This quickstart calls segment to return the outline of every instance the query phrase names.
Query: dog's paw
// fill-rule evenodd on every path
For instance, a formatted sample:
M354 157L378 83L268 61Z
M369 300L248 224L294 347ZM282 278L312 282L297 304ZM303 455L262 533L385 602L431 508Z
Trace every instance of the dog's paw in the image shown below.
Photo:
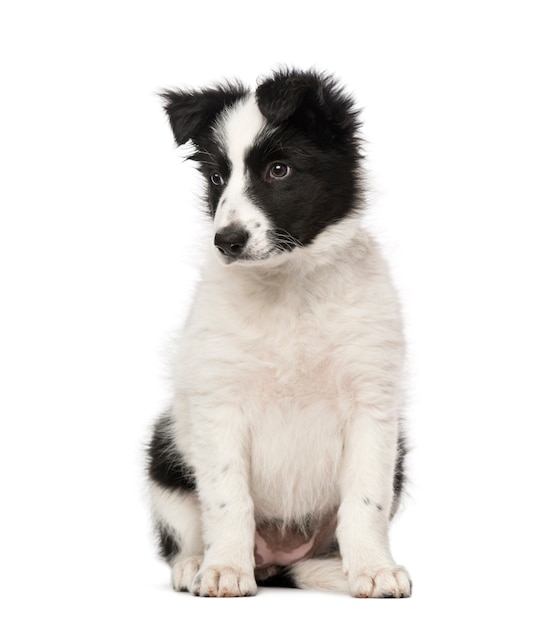
M403 567L396 565L378 569L364 569L360 570L355 574L348 573L348 580L350 588L350 592L353 597L366 598L405 598L411 596L411 581L407 572Z
M236 569L232 567L205 567L195 577L192 586L191 592L196 595L214 597L236 597L251 596L256 594L257 588L253 571L247 571Z
M172 585L175 591L188 591L192 592L193 588L193 583L195 578L199 572L203 558L202 556L194 556L176 562L172 567Z

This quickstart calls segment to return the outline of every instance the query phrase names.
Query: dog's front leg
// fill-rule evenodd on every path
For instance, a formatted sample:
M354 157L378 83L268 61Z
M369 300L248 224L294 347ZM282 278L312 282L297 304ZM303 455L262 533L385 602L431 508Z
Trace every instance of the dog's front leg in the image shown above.
M249 487L249 462L247 433L240 415L232 410L227 410L220 406L211 417L200 415L197 421L194 442L197 460L196 467L197 490L201 508L202 531L205 547L205 552L200 570L193 583L191 591L196 595L225 597L254 595L257 590L254 574L254 540L255 532L254 509Z
M411 587L409 577L405 569L395 564L390 551L388 533L390 512L393 494L393 479L397 448L398 430L397 420L387 417L387 413L373 407L362 407L348 426L345 440L343 469L341 477L341 504L338 515L337 535L343 561L344 572L348 579L351 595L358 597L406 597L410 595Z

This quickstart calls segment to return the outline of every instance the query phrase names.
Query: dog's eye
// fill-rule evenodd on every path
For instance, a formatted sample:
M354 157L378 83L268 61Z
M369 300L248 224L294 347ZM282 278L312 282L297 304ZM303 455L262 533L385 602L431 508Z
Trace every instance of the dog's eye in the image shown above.
M219 187L224 185L224 179L220 173L219 172L215 172L211 174L210 179L213 185L217 186Z
M278 162L271 165L269 169L269 174L270 178L276 179L280 179L284 178L288 176L290 172L289 166L280 162Z

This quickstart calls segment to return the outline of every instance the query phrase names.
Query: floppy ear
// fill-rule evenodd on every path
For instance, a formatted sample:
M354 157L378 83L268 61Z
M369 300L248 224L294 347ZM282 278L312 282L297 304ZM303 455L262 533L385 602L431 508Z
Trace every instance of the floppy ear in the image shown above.
M246 95L247 91L242 85L229 83L225 85L196 91L166 90L160 94L164 101L164 109L168 115L174 136L179 147L189 140L195 141L203 133L208 130L220 112L240 98Z
M277 124L289 121L304 130L317 133L320 137L334 141L343 138L352 138L359 125L358 113L351 98L343 93L342 89L331 77L313 72L304 72L292 70L284 70L276 73L258 86L256 93L258 105L263 115L271 122Z

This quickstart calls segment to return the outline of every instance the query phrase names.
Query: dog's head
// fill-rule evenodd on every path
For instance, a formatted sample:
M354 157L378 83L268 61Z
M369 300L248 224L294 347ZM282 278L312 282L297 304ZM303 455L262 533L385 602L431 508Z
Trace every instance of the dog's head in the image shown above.
M207 205L214 222L214 245L221 260L227 264L234 262L247 263L285 257L296 249L310 245L322 231L355 213L360 206L360 188L358 128L358 113L351 100L332 78L319 73L284 70L276 73L259 84L253 94L236 82L198 91L167 91L162 94L175 138L178 145L191 141L195 149L190 158L196 161L207 182Z

